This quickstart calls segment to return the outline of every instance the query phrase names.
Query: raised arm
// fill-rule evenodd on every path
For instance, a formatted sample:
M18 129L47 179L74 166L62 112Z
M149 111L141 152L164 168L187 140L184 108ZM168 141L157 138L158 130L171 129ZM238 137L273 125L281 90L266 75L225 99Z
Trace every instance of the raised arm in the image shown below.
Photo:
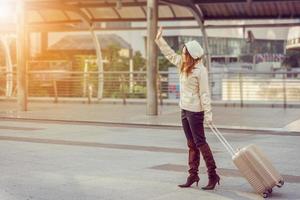
M180 67L181 63L181 56L176 53L175 52L167 43L162 36L162 27L159 28L155 41L158 46L163 54L170 62L178 67Z
M200 84L199 90L201 91L199 91L201 103L204 111L204 119L206 123L211 124L212 122L212 114L211 101L209 89L208 73L206 68L203 66L202 65L200 69L199 82L199 86Z

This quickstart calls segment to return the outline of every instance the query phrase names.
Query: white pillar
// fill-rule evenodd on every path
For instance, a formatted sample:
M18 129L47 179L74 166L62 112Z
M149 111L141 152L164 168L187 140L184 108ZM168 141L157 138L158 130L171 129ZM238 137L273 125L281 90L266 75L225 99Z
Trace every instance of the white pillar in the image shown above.
M133 85L134 87L133 80L133 70L134 72L133 60L134 59L130 58L129 63L129 89L131 94L133 91Z
M17 89L18 93L17 96L18 106L20 111L27 111L27 65L26 67L27 61L27 51L28 37L26 29L26 19L25 2L23 1L18 1L17 6L17 22L16 26L17 34Z
M86 96L87 86L88 88L87 83L88 74L89 68L88 70L89 61L90 60L86 59L84 61L84 69L83 73L84 71L83 78L83 97L84 97Z
M13 92L13 67L12 60L10 52L9 44L11 39L9 35L6 35L1 37L1 41L4 47L5 58L6 68L6 97L11 97Z
M97 94L98 100L101 100L103 97L103 90L104 78L103 71L104 73L103 66L103 61L101 49L101 46L97 36L94 30L93 31L93 27L90 27L90 30L95 47L97 59L98 73L98 96Z
M204 21L202 17L201 16L201 12L200 8L192 5L193 6L189 7L199 26L201 30L203 39L204 49L206 56L207 62L207 66L208 70L210 69L211 65L211 59L209 46L208 37L204 24Z

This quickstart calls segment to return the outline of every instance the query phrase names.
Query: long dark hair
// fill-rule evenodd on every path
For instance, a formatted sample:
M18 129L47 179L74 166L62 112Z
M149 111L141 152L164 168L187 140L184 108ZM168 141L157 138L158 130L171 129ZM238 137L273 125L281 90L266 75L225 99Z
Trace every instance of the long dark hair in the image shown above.
M180 69L181 73L185 74L186 76L190 75L190 74L194 68L196 63L202 59L203 58L198 58L194 59L187 50L186 46L185 48L184 46L185 50L185 62L182 62L181 67Z

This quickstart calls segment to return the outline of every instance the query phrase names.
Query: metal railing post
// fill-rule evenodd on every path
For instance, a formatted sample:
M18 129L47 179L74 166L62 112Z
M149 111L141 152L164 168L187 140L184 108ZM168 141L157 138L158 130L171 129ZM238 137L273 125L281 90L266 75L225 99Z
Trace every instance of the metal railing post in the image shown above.
M283 84L283 107L286 108L287 106L287 101L286 86L286 75L287 74L283 73L283 80L282 78Z
M211 92L213 97L220 93L224 95L224 99L235 105L242 107L247 107L243 100L247 103L249 97L253 104L264 102L263 105L269 105L274 106L273 101L276 101L283 108L288 108L292 101L298 101L299 79L295 78L290 78L288 74L300 74L299 72L277 72L275 77L271 77L274 73L260 73L228 72L225 79L215 78L215 84L218 84L215 90ZM44 97L51 98L53 102L58 103L58 98L64 97L71 98L75 98L82 97L85 102L92 103L97 93L97 84L98 72L92 71L85 73L77 71L72 72L43 70L39 71L28 71L29 78L31 81L30 88L30 95L34 97ZM127 98L137 98L145 100L145 81L145 72L133 72L135 85L131 94L129 88L129 77L127 71L104 72L104 74L109 76L105 79L105 94L106 98L116 98L123 102L123 104L127 104ZM158 105L162 105L171 99L171 95L175 87L179 80L170 75L177 72L170 72L161 71L156 78L155 87L157 87L156 98ZM3 81L0 82L1 95L5 96L5 82L6 73L2 73L0 77ZM82 76L88 74L85 92L85 97L82 96ZM214 72L209 75L215 75L221 74L224 72ZM14 87L13 95L16 95L17 87ZM253 78L247 78L248 76Z
M126 100L125 85L125 79L124 75L121 75L121 92L123 101L123 105L126 105Z
M91 104L92 95L93 93L93 89L92 84L89 84L88 87L88 104Z
M157 83L158 95L160 103L160 105L163 105L162 91L161 86L161 75L158 75L157 78Z
M243 74L239 73L239 81L240 95L240 106L243 107L243 84L242 75Z
M57 84L56 80L53 80L53 84L54 94L54 103L58 103L58 97Z

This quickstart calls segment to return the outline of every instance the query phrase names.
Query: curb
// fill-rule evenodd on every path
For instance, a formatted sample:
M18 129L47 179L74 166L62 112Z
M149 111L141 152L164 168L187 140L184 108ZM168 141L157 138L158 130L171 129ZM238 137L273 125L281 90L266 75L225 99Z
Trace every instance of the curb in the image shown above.
M77 120L55 119L44 119L40 118L38 119L34 118L14 117L6 117L0 116L0 119L3 120L12 121L10 120L19 121L31 122L52 123L74 124L81 125L87 125L102 126L125 127L140 128L163 129L168 129L175 130L182 129L182 126L177 124L158 124L136 123L121 122L109 121L85 121ZM277 135L296 136L300 136L300 132L294 131L288 131L281 128L257 128L249 127L227 126L217 126L220 131L230 131L230 133L253 134L260 134ZM206 125L204 129L209 129Z
M300 103L287 103L285 107L282 102L244 102L242 106L240 102L238 101L212 101L212 105L214 106L221 107L235 107L248 108L255 107L278 108L284 108L282 109L289 108L300 108ZM35 102L42 103L51 103L55 104L60 103L72 103L85 104L89 104L87 99L85 98L58 98L58 102L56 103L54 102L54 98L50 98L48 97L44 98L36 97L29 97L29 103L32 102L37 103ZM107 98L100 100L93 98L90 104L123 104L123 99L113 99ZM133 105L142 105L146 104L146 100L144 99L126 99L126 104ZM178 105L178 100L164 100L162 105L158 103L158 107L159 106ZM8 98L10 99L0 97L0 102L15 102L17 98Z

